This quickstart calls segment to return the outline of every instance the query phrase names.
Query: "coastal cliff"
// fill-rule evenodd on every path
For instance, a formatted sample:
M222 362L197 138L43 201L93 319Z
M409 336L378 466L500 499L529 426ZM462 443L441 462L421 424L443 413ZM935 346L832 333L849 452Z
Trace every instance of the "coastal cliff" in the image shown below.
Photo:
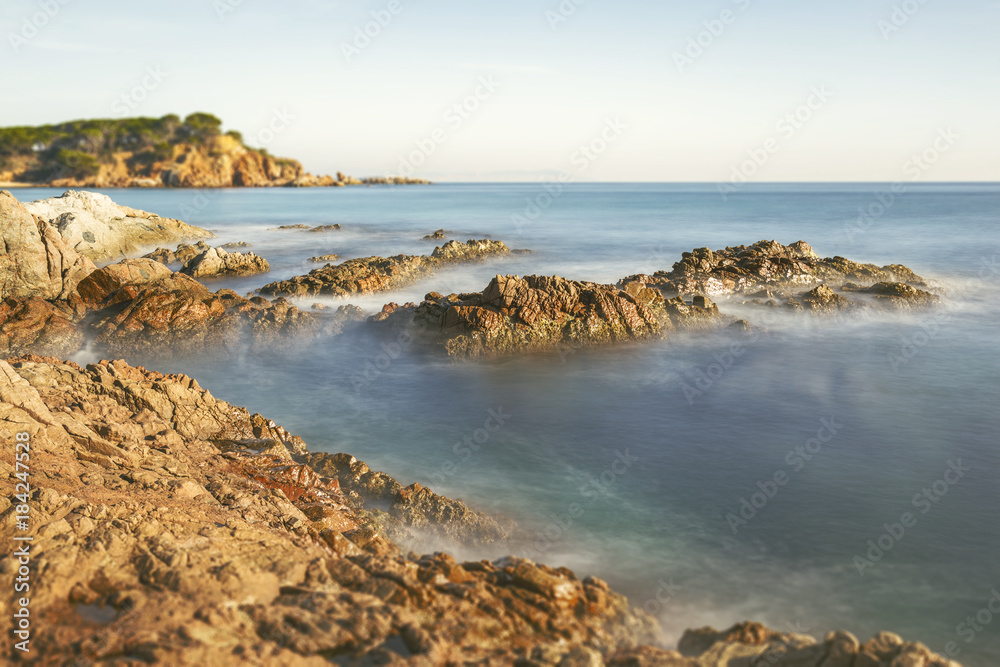
M385 178L358 179L338 172L336 176L309 174L297 160L272 156L265 149L248 147L238 131L222 132L222 121L211 114L193 113L183 119L173 114L158 118L138 118L82 120L44 126L0 128L0 183L74 188L145 187L217 188L230 187L330 187L351 185L427 183L419 179Z

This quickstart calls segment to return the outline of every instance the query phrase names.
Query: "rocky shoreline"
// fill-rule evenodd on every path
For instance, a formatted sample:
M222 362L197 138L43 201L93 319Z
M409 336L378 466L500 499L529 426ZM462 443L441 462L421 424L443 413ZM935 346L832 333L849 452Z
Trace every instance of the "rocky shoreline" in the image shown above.
M657 665L687 667L742 664L807 665L895 665L955 666L921 645L884 632L862 645L847 632L831 633L821 642L746 622L722 632L709 628L687 631L675 650L664 648L656 621L610 590L602 580L512 557L491 561L458 562L446 554L421 555L398 548L365 505L376 499L393 499L386 518L400 529L430 526L468 545L505 538L510 526L415 484L405 487L346 455L310 454L302 440L267 418L215 398L190 377L156 373L117 361L81 366L56 359L30 356L0 363L0 421L6 443L20 433L29 433L31 472L30 508L31 611L38 624L31 643L41 665L154 662L176 665L245 664L580 665ZM14 534L18 508L11 498L1 498L0 523L5 538ZM16 480L13 451L6 447L0 466L11 482ZM13 578L19 559L8 553L0 558L0 573Z
M262 287L259 295L210 290L196 278L266 272L267 261L239 244L213 249L207 231L117 205L99 194L69 192L62 197L22 206L9 192L0 192L0 222L6 243L0 258L0 383L0 425L6 443L27 432L31 445L32 613L42 620L32 641L43 665L113 663L217 664L614 665L701 667L728 665L956 667L924 646L884 632L863 644L846 632L830 633L821 641L744 622L722 632L709 628L690 630L681 638L663 637L656 621L598 579L518 558L461 562L436 550L449 545L466 550L517 545L522 530L508 518L488 515L415 482L407 486L345 453L310 452L305 442L270 419L217 399L190 377L157 373L119 360L81 366L65 360L85 346L103 356L150 359L173 355L267 353L338 334L350 322L374 335L407 332L430 353L466 360L651 340L722 330L742 336L759 325L726 314L726 309L807 317L941 305L929 282L899 264L881 267L819 256L802 240L787 246L771 241L715 251L704 248L685 253L670 271L630 276L611 286L550 276L497 275L481 292L445 295L430 291L421 304L388 304L372 317L350 305L304 312L286 298L367 294L400 288L461 262L501 261L513 252L499 240L450 241L428 255L356 258ZM0 499L2 536L13 536L20 503L13 494ZM5 447L0 467L13 486L18 481L13 448ZM0 570L11 577L20 565L5 553Z

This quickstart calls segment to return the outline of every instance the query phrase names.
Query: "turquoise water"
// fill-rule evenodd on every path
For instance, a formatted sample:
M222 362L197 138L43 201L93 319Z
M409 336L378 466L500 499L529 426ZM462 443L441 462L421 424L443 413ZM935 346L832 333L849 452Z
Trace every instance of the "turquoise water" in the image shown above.
M947 305L940 313L893 314L831 323L785 316L767 321L769 332L736 349L724 335L679 335L666 342L456 365L403 348L386 366L378 341L349 333L306 350L224 362L180 360L160 369L190 373L216 395L263 413L304 437L315 451L347 451L407 483L416 481L489 510L513 516L535 533L534 541L507 549L602 577L661 618L670 642L685 628L709 623L721 627L749 618L820 635L842 627L864 637L887 629L951 653L966 665L1000 665L1000 618L983 611L1000 583L999 484L1000 318L997 314L1000 242L1000 185L912 185L885 211L858 227L859 208L872 208L888 185L750 185L723 202L713 185L570 185L526 224L511 221L545 191L539 183L318 190L108 191L115 201L214 229L222 242L245 240L272 263L272 275L217 283L243 292L314 267L305 258L331 251L347 257L431 251L420 237L442 227L461 240L488 235L536 252L491 264L450 270L409 289L351 301L372 309L386 302L419 299L425 292L478 291L497 273L538 273L609 282L631 274L670 268L682 251L776 239L786 244L803 238L823 256L842 255L858 261L905 264L947 290ZM271 229L297 222L344 225L344 231L321 235ZM462 440L477 436L492 411L505 422L473 451ZM18 190L22 201L52 195L50 190ZM467 557L500 555L469 551Z

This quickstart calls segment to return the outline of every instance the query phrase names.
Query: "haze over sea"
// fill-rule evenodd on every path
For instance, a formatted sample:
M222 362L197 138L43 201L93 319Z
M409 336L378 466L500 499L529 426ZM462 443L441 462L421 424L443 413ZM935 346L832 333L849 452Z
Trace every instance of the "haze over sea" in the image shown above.
M330 252L349 257L431 252L435 244L420 237L442 227L458 240L489 236L534 253L445 271L405 290L348 300L373 312L387 302L419 301L426 292L480 291L496 273L553 275L612 283L628 275L666 270L691 248L805 240L822 256L842 255L856 261L905 265L947 291L942 310L826 320L779 313L766 321L766 332L743 341L721 334L674 335L669 341L475 363L452 363L406 346L386 365L381 341L356 331L269 358L242 357L239 361L181 360L149 367L190 374L217 396L267 415L305 439L313 451L349 452L406 484L416 481L475 506L514 517L537 538L504 549L601 577L661 619L669 639L704 623L724 627L746 618L817 634L844 627L865 639L881 629L919 638L940 653L953 641L962 653L951 655L970 667L1000 665L1000 619L981 613L1000 586L999 335L1000 184L910 184L887 208L876 195L889 184L747 185L723 201L713 184L569 184L532 220L518 226L511 220L546 190L538 183L317 189L107 191L116 202L212 229L221 243L246 240L271 263L271 274L209 284L245 293L273 280L304 274L314 267L306 258ZM461 443L482 428L492 409L505 422L475 451ZM294 223L343 225L344 231L320 234L272 229ZM51 189L21 189L14 194L24 202L62 193ZM461 553L466 559L503 555L485 551ZM723 312L740 315L739 305L720 301ZM751 322L762 323L758 309L744 313ZM876 214L859 225L859 208Z

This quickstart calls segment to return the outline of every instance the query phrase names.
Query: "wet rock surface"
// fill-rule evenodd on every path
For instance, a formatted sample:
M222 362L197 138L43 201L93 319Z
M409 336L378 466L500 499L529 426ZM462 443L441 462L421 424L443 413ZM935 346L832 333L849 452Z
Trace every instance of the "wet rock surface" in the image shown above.
M260 293L269 296L314 296L318 295L343 296L354 294L368 294L403 287L429 275L434 271L449 264L483 261L490 258L509 254L510 250L502 242L487 240L471 240L466 243L451 241L444 245L436 248L430 256L397 255L390 257L368 257L349 260L337 265L315 269L307 275L271 283L261 288Z
M32 613L46 620L33 631L32 649L39 665L155 663L176 665L475 664L562 665L658 665L692 667L755 664L815 667L839 665L954 667L919 644L883 632L863 645L846 632L831 633L821 642L746 622L721 633L708 627L687 632L673 651L657 646L658 625L598 579L516 558L460 562L445 553L426 555L403 551L376 528L354 497L418 496L405 502L430 522L468 524L475 511L453 513L458 504L415 485L405 488L347 455L310 455L304 442L267 418L215 398L190 377L157 373L116 361L86 366L35 356L0 362L0 436L13 443L16 432L30 433L30 527L32 580ZM15 530L16 505L0 498L0 537L9 541ZM0 473L15 481L13 449L2 449ZM11 578L20 563L6 552L0 556L0 573Z

